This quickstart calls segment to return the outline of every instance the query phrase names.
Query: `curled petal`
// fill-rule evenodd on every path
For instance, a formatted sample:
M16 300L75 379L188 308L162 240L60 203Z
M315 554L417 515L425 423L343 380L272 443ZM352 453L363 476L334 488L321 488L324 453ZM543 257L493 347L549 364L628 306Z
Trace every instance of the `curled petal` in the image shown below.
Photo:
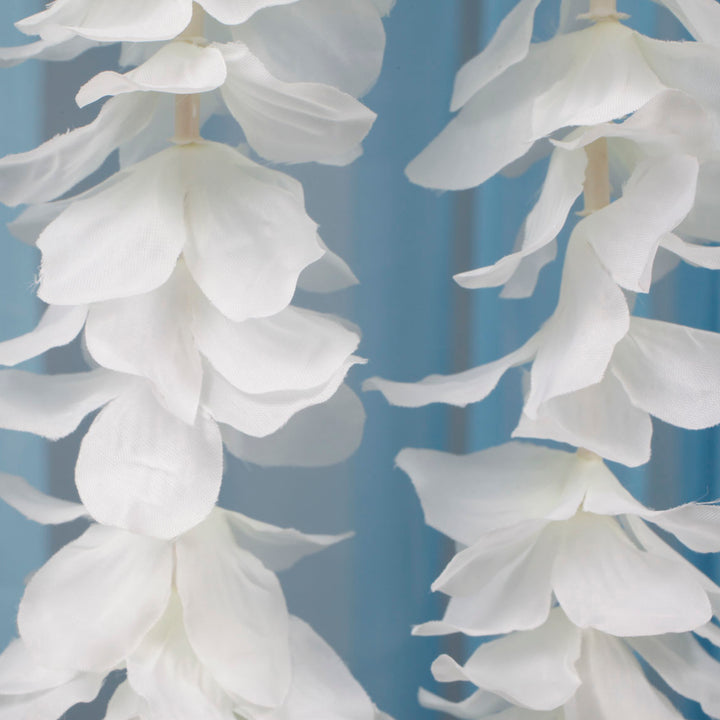
M73 521L79 518L88 516L87 510L83 505L47 495L35 488L22 478L1 473L0 478L0 498L26 517L38 523L54 525Z

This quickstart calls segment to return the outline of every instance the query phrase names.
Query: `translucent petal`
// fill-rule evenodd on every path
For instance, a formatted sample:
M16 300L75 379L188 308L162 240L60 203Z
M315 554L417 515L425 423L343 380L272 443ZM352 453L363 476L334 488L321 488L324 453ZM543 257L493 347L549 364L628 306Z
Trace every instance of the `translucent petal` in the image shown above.
M235 543L230 528L220 514L177 539L176 547L177 559L176 581L183 608L186 631L192 648L217 682L234 696L247 702L266 707L277 707L285 700L291 681L288 616L282 591L275 575L263 566L258 559Z
M64 40L52 41L43 39L34 42L18 46L0 48L0 68L12 67L21 63L28 59L33 59L51 61L65 61L73 59L92 47L94 47L99 43L78 37L72 37Z
M142 700L135 694L126 680L119 685L113 694L108 703L106 714L103 720L138 720L140 716Z
M661 248L665 248L679 257L683 260L693 265L714 270L720 269L720 249L717 245L709 246L688 242L684 240L676 235L671 233L662 237L660 243ZM655 276L652 281L656 281Z
M97 417L82 441L76 468L76 482L81 499L92 516L100 522L155 537L172 538L194 526L210 513L218 497L222 474L222 441L216 423L201 412L194 425L187 425L163 409L143 382L137 388L127 392L109 404Z
M279 467L284 466L317 467L332 465L343 461L354 454L361 442L365 418L364 408L359 398L347 385L341 385L337 392L328 400L300 411L296 414L281 428L271 435L262 438L258 438L242 433L227 425L222 428L223 440L228 451L247 462L263 466ZM323 438L323 442L317 442L317 438Z
M326 247L318 237L321 246L325 247L325 253L320 259L305 268L298 279L298 287L303 290L311 292L333 292L357 285L359 281L345 261Z
M720 45L720 8L714 0L655 0L658 4L663 5L673 13L693 36L699 41L716 46Z
M282 6L296 2L298 0L198 0L199 4L212 16L220 22L227 25L238 25L244 23L254 14L262 9L277 6Z
M83 505L47 495L35 488L22 478L0 472L0 499L1 499L26 517L38 523L54 525L69 522L88 515L87 511Z
M634 405L671 424L690 429L701 429L720 423L720 366L717 361L720 350L720 334L686 327L681 325L633 317L630 335L618 346L613 361L613 369Z
M170 594L173 559L172 546L165 542L99 525L92 525L81 537L62 548L31 578L20 605L18 621L21 636L31 652L54 665L98 672L111 670L127 656L162 615Z
M315 161L342 165L351 160L351 153L365 138L375 119L375 114L350 95L330 86L316 83L286 83L273 76L242 42L220 46L228 67L228 78L222 89L222 95L231 113L241 125L249 143L259 154L273 162L289 162L293 163Z
M46 667L39 664L36 659L29 651L21 639L13 639L0 656L0 695L15 695L33 693L57 687L71 681L76 675L75 670ZM0 718L2 706L2 698L0 698Z
M124 74L111 71L105 71L95 76L81 87L76 97L77 105L83 107L105 96L113 96L141 91L180 94L203 93L220 87L226 80L226 66L221 52L215 47L202 47L189 42L174 42L164 46L146 62Z
M40 203L61 196L100 167L107 157L117 148L147 128L153 117L156 107L155 98L134 96L109 100L102 108L96 119L89 124L55 137L29 152L6 156L0 160L0 199L4 204L12 206L24 203Z
M34 330L21 336L0 343L0 365L13 366L40 355L53 348L67 345L80 333L87 317L87 306L48 306L38 324Z

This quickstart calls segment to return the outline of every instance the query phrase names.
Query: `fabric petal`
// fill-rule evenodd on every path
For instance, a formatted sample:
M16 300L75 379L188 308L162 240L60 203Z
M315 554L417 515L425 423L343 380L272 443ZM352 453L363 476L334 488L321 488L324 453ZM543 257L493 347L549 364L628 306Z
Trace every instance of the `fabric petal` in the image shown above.
M262 9L277 6L282 6L299 1L297 0L198 0L199 4L213 17L225 25L239 25L249 20L251 16Z
M87 38L104 42L127 41L141 42L155 40L169 40L180 34L191 20L192 3L187 0L156 0L151 4L138 0L125 0L120 5L112 0L59 0L46 9L15 24L25 34L38 34L42 37L50 37L58 33L71 33Z
M158 624L153 627L127 661L128 682L134 692L144 699L147 708L140 717L169 718L179 720L235 720L231 700L216 683L192 650L184 631L181 604L174 593L165 614Z
M628 642L674 691L699 703L705 712L712 717L720 717L720 691L718 687L717 678L720 671L720 663L705 651L691 633L661 635L657 637L630 638Z
M502 20L491 40L483 51L465 64L458 72L456 76L451 106L453 112L458 110L477 92L513 65L521 61L527 56L531 44L535 13L540 0L521 0Z
M173 560L172 546L168 543L94 524L81 537L62 548L31 578L20 605L18 621L21 636L31 652L53 665L100 672L111 670L131 652L163 613L170 594Z
M613 361L613 371L624 387L633 404L666 422L689 429L701 429L720 423L720 364L717 359L720 354L720 334L638 317L632 319L631 330L627 338L618 344Z
M143 293L158 287L170 276L185 242L184 194L178 167L178 153L170 150L138 165L101 191L71 205L43 231L36 245L43 253L38 295L49 304L82 304Z
M637 292L648 292L652 278L652 263L662 237L676 228L692 208L694 201L698 169L698 159L685 155L672 155L665 157L647 159L638 165L624 188L622 197L606 207L593 213L581 222L582 233L595 250L603 264L617 283L626 289Z
M276 576L253 555L236 544L230 528L222 515L216 515L179 538L176 544L177 561L176 582L182 604L186 631L192 648L217 682L234 697L263 707L276 707L284 701L290 686L291 678L288 619L284 598Z
M500 298L515 299L520 299L529 297L534 293L541 270L547 265L555 260L557 256L557 241L553 240L532 254L522 258L517 268L504 286L500 294Z
M32 331L26 334L0 343L0 365L13 366L40 355L53 348L67 345L81 332L87 316L87 306L48 306L45 311L36 328Z
M292 682L288 696L280 707L264 716L269 720L301 720L305 718L318 718L335 717L350 720L373 720L376 716L375 708L365 692L333 649L307 624L298 618L290 616L290 642L293 667Z
M509 707L507 701L484 691L477 691L464 700L457 702L450 701L440 697L420 687L417 700L422 707L448 714L463 720L475 720L488 716L492 716L494 720L496 715Z
M374 377L363 382L363 390L379 390L391 404L406 407L416 407L439 402L446 403L461 407L484 399L496 386L502 376L511 368L528 362L535 354L539 344L540 336L537 332L523 346L496 361L457 374L445 375L431 375L416 383L396 382Z
M147 378L155 387L167 408L181 420L191 425L195 422L202 388L202 365L190 324L195 298L199 293L183 264L179 264L170 279L156 290L136 296L92 304L90 309L84 335L88 351L97 363L110 369Z
M532 367L530 392L525 402L524 413L534 420L541 405L549 400L593 385L601 380L612 357L615 346L626 334L630 326L630 312L624 295L598 261L597 256L584 240L581 222L571 237L566 254L558 304L553 314L538 334L541 338Z
M716 46L720 45L720 7L712 0L655 0L659 5L663 5L674 14L696 40Z
M302 188L298 182L283 174L261 167L234 150L221 145L205 144L178 148L189 155L194 179L188 195L186 210L192 238L184 254L190 272L209 300L226 316L236 321L272 315L287 307L294 293L300 271L322 256L323 251L317 240L316 225L305 212Z
M0 472L0 498L27 518L39 523L52 525L66 523L88 515L87 511L83 505L47 495L35 488L22 478Z
M579 462L574 454L526 443L512 442L468 455L457 455L431 450L403 449L396 459L397 466L410 476L421 503L427 524L464 545L482 542L482 534L533 519L572 517L582 502L585 489L581 484L575 493L567 491Z
M0 161L0 201L9 206L14 206L24 203L40 203L61 196L100 167L107 157L121 145L143 131L151 122L157 105L154 98L146 96L111 99L102 108L96 119L89 124L53 138L31 151L4 157Z
M432 670L435 679L441 682L466 680L513 703L536 710L550 710L562 705L571 698L581 683L575 665L580 656L581 642L581 631L569 621L560 609L552 611L547 621L537 629L524 632L517 632L481 645L461 668L448 655L442 655L433 663Z
M689 630L708 621L712 614L706 594L685 564L671 561L655 554L639 550L612 519L584 513L564 525L565 539L553 569L553 589L560 605L573 623L581 627L592 627L613 635L651 635Z
M54 720L65 715L70 708L79 703L89 703L98 695L104 680L103 674L80 673L66 683L45 691L21 695L9 695L0 696L0 717L4 720Z
M512 436L555 440L587 449L609 460L619 462L632 467L641 465L649 461L652 432L652 425L649 415L633 405L623 387L613 374L608 373L600 383L564 396L551 399L540 406L536 420L523 414Z
M222 89L222 95L231 113L241 125L249 143L254 150L270 161L295 163L313 161L342 165L352 160L353 151L367 135L375 119L375 114L350 95L330 86L317 83L287 83L275 78L245 44L236 43L219 46L227 64L228 78Z
M452 596L443 620L426 623L413 629L413 634L420 635L444 634L459 631L472 636L497 634L538 627L547 619L551 601L551 570L557 548L555 533L551 530L543 530L545 523L536 521L486 534L477 544L457 554L433 584L432 589Z
M198 348L220 374L237 389L252 394L311 389L324 383L336 373L359 344L359 335L345 328L335 317L296 307L289 307L270 317L233 323L206 302L195 315L193 329Z
M660 247L670 251L686 262L696 266L716 270L720 269L720 249L717 245L709 246L688 242L684 240L676 235L671 233L663 236L660 241Z
M187 94L208 92L221 86L225 81L227 73L222 53L215 47L202 47L190 42L180 41L165 45L144 63L124 74L112 71L101 72L82 86L76 96L76 101L79 107L84 107L106 96L117 96L122 94L138 92L156 92L176 94Z
M78 37L55 41L42 39L34 42L18 46L0 48L0 68L6 68L15 66L29 59L33 59L49 61L64 61L71 60L83 53L90 48L94 47L99 43Z
M103 369L93 371L60 375L41 375L18 370L0 371L0 427L5 429L32 433L54 440L66 436L76 429L84 417L122 393L128 385L128 377Z
M282 428L297 412L326 401L335 394L342 383L350 367L361 361L352 355L327 382L314 388L299 390L291 390L260 394L245 393L236 389L210 368L206 368L202 405L217 422L227 424L241 432L258 438L262 438Z
M583 640L583 651L578 667L583 682L575 695L565 707L565 718L575 720L615 720L620 717L651 718L655 720L682 720L683 716L674 708L669 700L650 684L638 662L622 641L599 632L585 632Z
M292 466L299 467L322 467L340 463L354 454L361 442L365 418L365 411L359 397L344 383L329 400L302 410L295 415L282 427L271 435L259 438L242 433L227 425L222 427L223 440L228 451L243 461L263 466L278 467Z
M364 95L375 83L380 72L385 46L385 32L375 3L371 0L302 0L282 7L265 9L258 12L242 25L233 29L234 38L245 43L275 77L286 82L315 82L333 86L356 97ZM384 6L380 11L384 14L390 9Z
M270 570L277 572L290 568L301 559L351 537L354 533L346 533L339 535L309 535L293 528L282 528L259 521L239 513L225 510L218 510L231 529L238 544L257 558Z
M523 242L519 250L503 258L494 265L461 273L454 276L455 282L466 288L494 287L509 281L517 271L524 259L545 247L554 240L563 227L573 205L583 190L587 160L587 156L584 150L568 151L556 149L552 155L540 197L527 219L525 225Z
M35 693L57 687L71 681L77 674L75 670L64 668L53 668L40 665L27 648L21 639L13 639L0 656L0 695L15 695ZM2 697L0 697L0 712L2 708Z
M325 293L339 291L358 284L359 281L346 262L340 257L325 246L322 240L318 238L321 246L325 248L325 253L321 258L304 269L298 279L298 287L304 291Z
M76 467L76 482L81 499L92 516L101 523L160 538L172 538L194 526L210 513L218 497L223 469L222 442L218 428L213 420L200 413L194 425L188 425L171 415L161 407L148 388L142 384L109 404L97 417L82 441Z
M126 679L119 685L108 702L106 714L103 720L139 720L141 713L142 700L133 691Z

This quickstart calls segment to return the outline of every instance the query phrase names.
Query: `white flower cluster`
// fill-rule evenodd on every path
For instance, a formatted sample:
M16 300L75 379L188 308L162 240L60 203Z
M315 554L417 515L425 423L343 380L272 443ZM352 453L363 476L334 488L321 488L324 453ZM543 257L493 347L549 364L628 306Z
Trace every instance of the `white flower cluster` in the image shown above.
M634 293L649 293L652 283L681 261L720 270L720 4L712 0L660 0L697 39L696 43L661 41L638 34L624 23L636 2L617 9L615 0L562 0L559 32L547 42L531 43L538 0L520 0L501 24L487 48L458 71L452 105L460 113L408 167L409 179L431 188L460 189L476 186L508 166L515 172L550 154L544 186L520 233L515 251L490 266L458 274L455 281L467 288L501 287L506 298L531 296L542 268L556 257L556 239L581 194L586 208L569 235L557 305L553 314L525 344L504 358L454 375L429 377L415 384L373 379L367 382L395 404L412 407L438 402L462 406L485 399L508 369L531 362L521 418L512 436L558 441L579 448L575 453L517 442L465 456L407 449L397 459L420 495L427 522L457 542L461 548L432 587L451 596L444 618L418 626L415 633L502 636L480 645L463 666L443 655L432 666L437 681L472 681L478 692L458 704L421 691L421 703L468 720L615 720L628 717L676 720L682 715L646 677L639 657L673 690L700 703L707 714L720 718L720 665L702 644L720 645L720 589L647 525L652 523L697 553L720 552L720 506L694 504L653 512L633 499L605 465L602 458L638 467L651 457L652 415L681 428L704 429L720 422L720 334L632 315Z
M124 43L120 62L127 72L102 72L79 90L81 106L109 96L94 122L52 139L32 151L0 159L0 200L10 206L27 205L10 229L42 252L38 296L49 305L35 331L0 345L0 427L56 439L72 433L87 415L101 408L81 442L75 478L82 505L43 496L17 477L0 477L0 497L34 520L50 524L85 517L95 522L32 577L19 607L19 637L0 657L0 720L56 720L75 704L95 698L107 673L120 669L128 673L107 708L106 720L295 720L310 716L339 720L372 720L378 712L333 651L305 623L289 615L275 572L344 537L312 536L273 526L216 507L223 471L223 446L245 461L262 465L326 466L347 458L358 446L364 421L362 404L344 382L359 341L357 330L342 319L291 305L296 288L326 293L357 282L348 266L325 246L305 210L302 186L295 179L252 160L252 153L272 162L351 163L376 116L356 99L373 85L380 70L385 40L382 20L393 0L59 0L16 25L40 40L19 48L0 49L0 63L10 65L28 58L66 60L99 43ZM13 367L81 335L88 371L64 375L39 375ZM202 123L215 113L230 113L242 127L248 146L240 150L201 138ZM121 171L83 193L73 190L117 149Z

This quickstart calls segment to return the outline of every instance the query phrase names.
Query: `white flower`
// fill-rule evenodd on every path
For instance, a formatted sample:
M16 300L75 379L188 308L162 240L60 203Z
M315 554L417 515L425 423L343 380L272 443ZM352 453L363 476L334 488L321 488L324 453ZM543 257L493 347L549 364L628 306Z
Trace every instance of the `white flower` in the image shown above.
M235 719L235 712L249 719L295 720L322 711L326 717L373 720L376 709L333 651L303 622L289 615L275 572L291 566L300 559L348 536L309 535L259 522L238 513L217 509L207 520L173 541L153 539L96 524L50 559L31 579L21 602L19 618L20 637L0 657L0 717L54 720L74 703L93 699L106 672L126 667L127 679L109 705L108 716L157 720ZM42 522L62 522L82 515L84 507L45 496L18 479L1 476L0 495L19 510ZM122 708L133 711L121 716Z
M425 623L414 630L418 634L440 634L460 631L472 635L489 635L536 628L546 621L554 598L574 625L620 636L641 636L694 630L706 624L720 608L720 589L644 525L647 521L675 535L681 542L699 553L720 551L720 506L690 504L664 511L650 511L631 497L598 457L518 443L509 444L461 457L429 450L403 450L397 458L398 465L410 476L422 503L427 523L465 546L450 562L432 587L452 596L443 620Z
M462 667L446 655L439 657L432 666L436 680L447 682L459 680L470 681L481 689L461 703L448 702L425 691L420 692L420 704L468 720L615 720L631 712L633 716L657 720L682 720L682 715L647 678L633 652L637 652L676 692L699 702L707 713L714 717L720 715L720 697L716 680L720 664L703 649L692 633L667 634L655 637L618 639L594 630L583 630L571 624L557 607L543 626L535 630L515 633L482 645ZM716 626L709 626L703 636L718 640Z
M716 117L720 116L720 49L700 43L670 42L647 38L615 21L596 23L588 28L530 46L525 57L498 75L484 64L470 65L458 75L463 78L457 87L452 109L462 108L459 114L447 127L408 167L408 175L413 182L424 186L446 189L461 189L476 186L528 152L534 143L565 127L594 125L617 119L635 111L666 90L677 89L687 93Z

